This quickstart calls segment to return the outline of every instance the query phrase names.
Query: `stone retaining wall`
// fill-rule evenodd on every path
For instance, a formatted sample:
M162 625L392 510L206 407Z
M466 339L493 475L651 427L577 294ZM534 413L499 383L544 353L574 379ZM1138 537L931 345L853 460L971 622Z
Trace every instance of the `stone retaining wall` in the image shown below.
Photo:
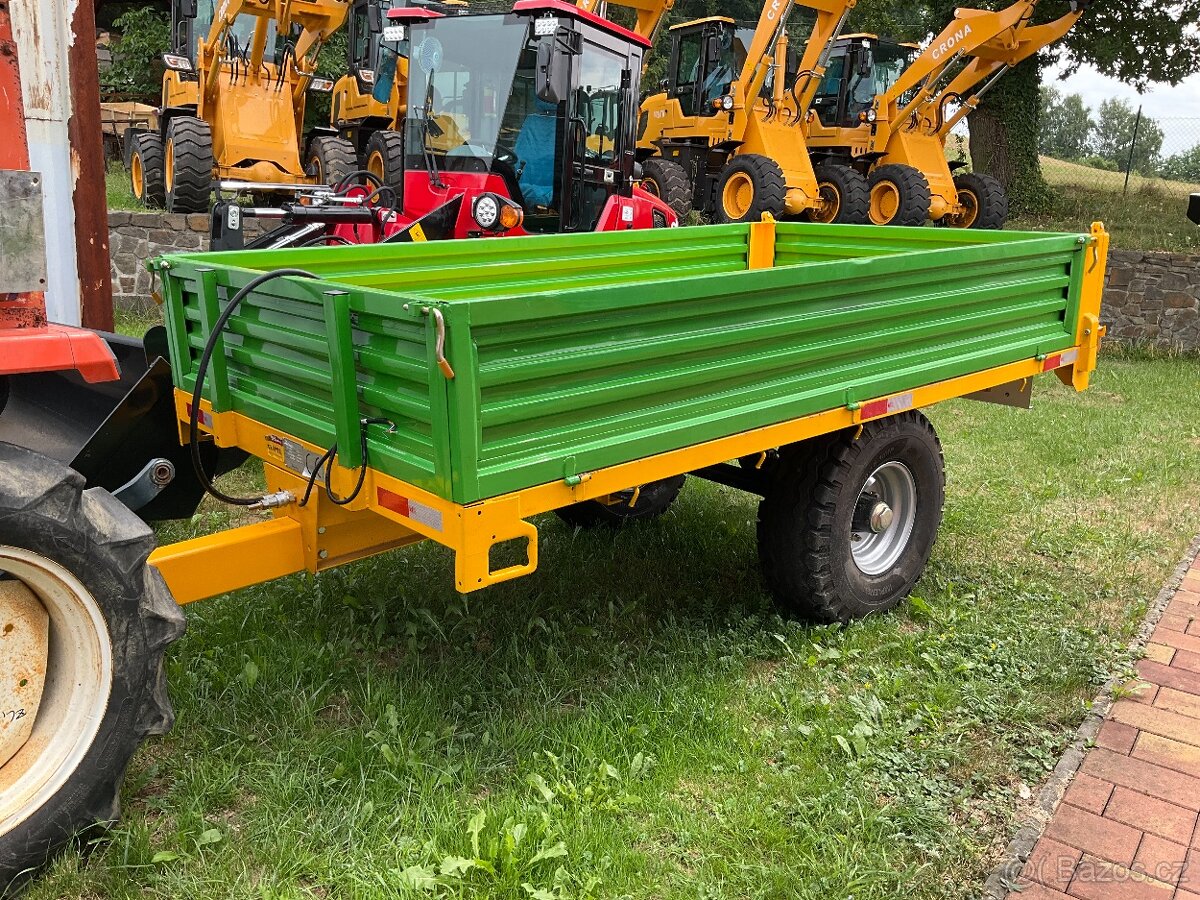
M1116 250L1110 252L1101 320L1109 326L1108 337L1130 342L1152 344L1163 348L1195 351L1200 349L1200 256Z
M1200 256L1114 250L1110 254L1101 320L1109 326L1109 338L1149 344L1171 349L1200 350ZM150 308L151 279L143 264L147 258L167 251L198 251L206 248L209 219L205 214L181 215L156 212L109 211L114 306L119 309L144 312ZM246 220L245 225L248 238L260 233L257 221Z
M144 264L147 259L166 252L195 252L207 249L210 219L207 214L170 214L162 212L138 212L110 210L108 214L111 268L114 308L134 312L145 312L151 308L151 277ZM248 238L260 233L257 221L246 219L244 225Z

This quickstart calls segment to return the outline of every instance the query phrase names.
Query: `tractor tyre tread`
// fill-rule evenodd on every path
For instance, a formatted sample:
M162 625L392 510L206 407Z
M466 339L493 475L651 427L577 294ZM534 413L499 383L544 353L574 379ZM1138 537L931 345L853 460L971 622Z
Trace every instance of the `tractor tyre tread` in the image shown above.
M332 186L338 185L359 168L357 156L352 142L344 138L333 136L322 136L313 139L309 154L309 171L315 175L319 174L325 184Z
M896 213L890 221L881 224L901 226L922 226L928 220L932 195L925 175L915 167L904 164L888 164L873 170L868 179L869 187L873 189L880 181L891 181L897 188L899 195L899 205Z
M643 186L646 181L653 181L656 187L654 192L663 201L669 205L682 222L687 219L693 208L692 190L689 178L684 168L679 163L659 157L652 157L642 162L643 174Z
M131 149L131 162L133 153L138 155L141 161L143 176L143 196L139 198L146 207L162 208L166 203L164 172L164 142L159 134L152 132L142 132L133 136L133 145ZM132 180L132 168L130 168Z
M211 129L207 122L199 118L190 116L178 116L170 121L168 128L169 143L174 154L172 183L166 188L166 204L168 211L176 213L202 213L208 211L212 185L214 162Z
M402 191L405 169L403 136L397 132L382 129L374 132L367 141L365 152L367 159L375 152L379 152L383 161L384 175L382 181L397 191Z
M975 219L970 228L998 230L1004 228L1008 215L1008 197L1000 181L993 176L982 173L967 173L954 178L955 189L959 191L970 191L978 199L978 211Z
M774 159L758 154L743 154L732 157L722 171L716 191L716 219L723 223L760 221L764 213L768 213L777 219L782 219L785 212L786 184L782 169ZM754 199L746 214L739 218L730 217L725 210L722 196L727 179L736 172L745 172L754 184Z
M815 168L817 183L828 183L834 186L839 195L839 207L837 215L829 221L833 224L870 224L870 190L867 179L863 174L850 166L834 163L826 163Z
M185 621L160 572L146 562L156 543L150 528L104 489L86 489L82 476L58 462L24 448L0 442L0 541L50 558L70 571L94 597L105 619L113 650L111 695L98 732L69 778L48 801L0 836L0 897L32 875L57 849L98 825L107 826L120 818L119 792L130 758L148 736L165 734L174 722L167 689L163 650L184 633Z
M891 608L906 596L928 561L942 516L945 481L941 444L929 420L919 412L909 411L865 424L862 436L853 429L833 433L781 449L779 462L770 470L771 484L759 507L757 528L759 552L765 583L784 612L825 623L848 622L861 616ZM901 587L872 602L848 594L834 570L849 542L848 522L844 542L837 519L837 508L855 478L855 464L886 442L908 437L925 446L935 475L927 487L930 493L919 501L911 554L897 563L897 569L903 568Z

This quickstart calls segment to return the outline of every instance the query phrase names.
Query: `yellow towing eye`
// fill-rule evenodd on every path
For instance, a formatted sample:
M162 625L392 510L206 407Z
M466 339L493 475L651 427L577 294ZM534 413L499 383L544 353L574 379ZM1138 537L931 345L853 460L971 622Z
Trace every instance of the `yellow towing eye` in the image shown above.
M38 598L22 582L15 580L0 580L0 659L5 661L0 673L0 768L9 761L27 741L32 731L42 696L48 659L49 617Z

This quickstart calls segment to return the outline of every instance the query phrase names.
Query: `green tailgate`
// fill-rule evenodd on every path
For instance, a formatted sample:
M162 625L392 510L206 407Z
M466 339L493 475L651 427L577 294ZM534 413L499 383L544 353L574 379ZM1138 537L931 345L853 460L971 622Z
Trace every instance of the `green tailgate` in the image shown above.
M169 256L162 271L176 386L192 391L195 365L213 322L233 292L263 272L288 266L310 270L319 280L276 279L255 290L230 320L206 385L217 410L233 409L324 447L338 439L342 463L356 464L358 418L379 415L395 423L395 431L372 427L367 455L374 467L454 501L466 503L671 449L1071 347L1088 239L1080 235L782 224L776 225L775 268L747 271L750 225L732 225L616 233ZM435 360L435 323L427 308L439 309L446 324L445 351L455 378L444 377Z

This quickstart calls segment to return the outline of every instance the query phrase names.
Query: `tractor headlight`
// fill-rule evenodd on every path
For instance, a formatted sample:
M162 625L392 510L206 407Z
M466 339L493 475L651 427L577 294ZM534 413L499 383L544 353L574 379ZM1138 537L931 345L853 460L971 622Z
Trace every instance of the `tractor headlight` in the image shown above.
M189 72L193 72L193 66L190 60L186 56L175 54L163 53L162 60L166 68L174 71Z
M475 198L472 208L472 217L479 226L486 231L505 231L518 227L523 221L523 211L520 206L508 199L493 193L482 193Z
M720 101L722 109L726 111L732 110L734 106L734 98L730 95L724 95Z
M877 114L876 109L872 108L867 111L866 116L867 121L872 123L877 120Z

